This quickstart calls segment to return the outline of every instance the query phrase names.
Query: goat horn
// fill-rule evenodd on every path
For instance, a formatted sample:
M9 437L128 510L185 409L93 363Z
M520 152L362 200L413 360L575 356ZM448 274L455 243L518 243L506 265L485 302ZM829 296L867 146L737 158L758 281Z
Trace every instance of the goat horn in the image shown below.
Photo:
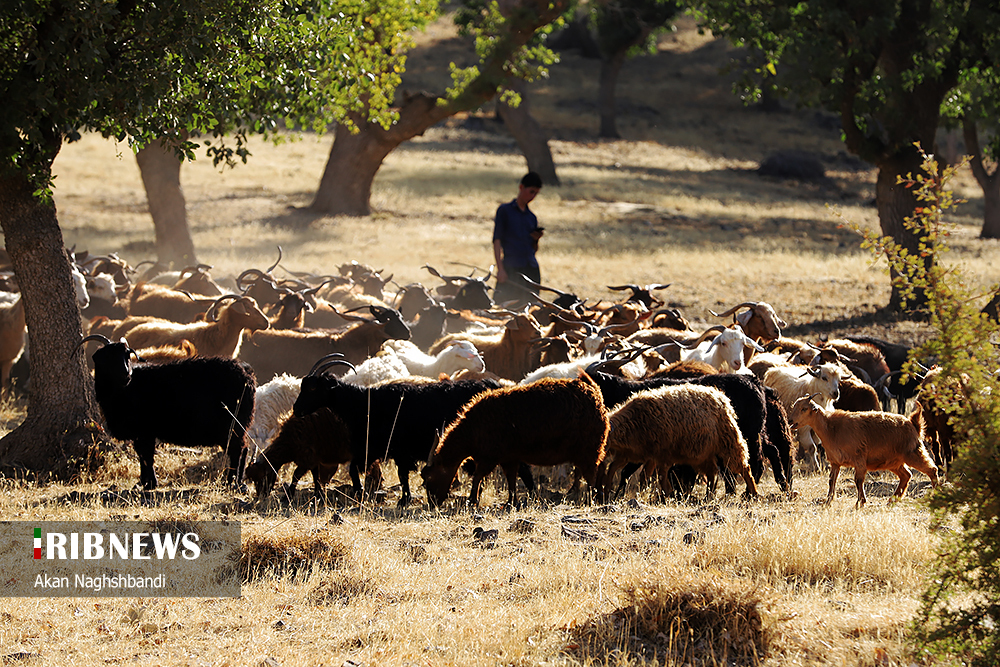
M738 310L744 307L748 307L752 308L757 306L759 302L745 302L733 307L722 313L717 313L711 310L708 311L714 316L719 317L725 317L729 316L733 314Z
M226 301L233 300L238 300L242 298L240 295L229 294L218 297L214 302L206 313L206 321L213 322L218 321L217 311L220 304Z
M71 352L70 357L74 356L81 346L90 341L94 340L98 340L102 342L104 346L111 344L111 340L100 334L92 334L83 338Z
M305 375L309 376L313 375L316 370L323 364L333 359L345 359L345 354L338 352L325 355L315 362L313 366L310 371Z
M321 375L328 369L337 365L342 365L346 366L356 373L356 367L345 359L334 359L323 364L310 375L317 376Z
M278 258L274 264L269 267L266 271L267 274L269 274L277 267L280 262L282 258L282 249L280 245L277 245L278 254Z

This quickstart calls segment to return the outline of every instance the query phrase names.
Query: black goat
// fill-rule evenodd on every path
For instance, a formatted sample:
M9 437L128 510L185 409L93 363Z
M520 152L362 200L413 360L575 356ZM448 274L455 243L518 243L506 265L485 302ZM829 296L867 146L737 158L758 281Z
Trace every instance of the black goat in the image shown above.
M101 334L84 337L76 349L90 340L100 340L104 345L93 354L95 392L110 435L119 440L131 441L140 463L140 483L146 491L156 488L157 483L153 465L155 444L157 440L190 447L219 445L224 447L230 459L225 473L229 482L240 482L245 453L244 433L252 418L256 384L253 370L246 363L225 357L191 358L160 364L132 363L131 356L135 353L124 340L115 344Z
M461 408L479 393L501 387L495 380L470 380L419 382L397 381L369 387L354 386L323 372L328 364L346 363L340 359L324 364L317 362L310 374L303 378L299 396L293 407L293 415L298 417L310 414L324 407L330 408L345 424L351 440L351 476L356 494L361 492L359 467L388 457L395 461L401 486L400 507L409 504L412 499L409 484L409 474L416 469L418 463L426 461L439 433L456 418Z

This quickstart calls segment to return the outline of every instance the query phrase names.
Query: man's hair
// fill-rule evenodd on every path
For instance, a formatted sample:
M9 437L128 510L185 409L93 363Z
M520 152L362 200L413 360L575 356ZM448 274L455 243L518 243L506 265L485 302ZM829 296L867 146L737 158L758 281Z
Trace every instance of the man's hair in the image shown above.
M541 188L543 184L541 177L538 173L531 171L522 177L520 184L525 187Z

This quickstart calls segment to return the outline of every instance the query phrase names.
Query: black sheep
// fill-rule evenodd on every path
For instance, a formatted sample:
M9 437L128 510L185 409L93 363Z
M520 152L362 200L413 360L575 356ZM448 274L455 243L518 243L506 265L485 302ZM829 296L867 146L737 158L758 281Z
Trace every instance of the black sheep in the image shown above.
M488 390L499 388L500 384L493 380L471 380L420 382L397 381L369 387L358 387L322 373L325 365L313 371L303 379L299 396L293 407L293 416L304 416L325 407L329 408L346 424L351 440L352 461L350 470L355 493L361 493L359 469L375 460L390 458L395 461L401 486L400 507L409 504L412 499L409 484L409 474L417 468L418 463L426 461L438 435L473 397ZM346 363L339 359L330 363Z
M105 337L97 334L85 337L80 345L91 340L101 340L104 345L93 354L95 392L110 435L122 441L131 441L140 463L140 483L146 491L156 488L157 483L153 465L155 444L158 440L184 446L196 447L222 445L230 458L225 474L229 483L241 481L241 470L244 459L244 433L251 420L255 396L255 377L249 365L227 357L191 358L160 364L132 363L131 356L135 354L125 341L113 343Z

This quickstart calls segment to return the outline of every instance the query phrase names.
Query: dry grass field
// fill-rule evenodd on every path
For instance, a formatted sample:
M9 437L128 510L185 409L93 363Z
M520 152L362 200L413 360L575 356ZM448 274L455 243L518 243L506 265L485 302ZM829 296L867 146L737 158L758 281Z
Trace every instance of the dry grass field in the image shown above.
M869 506L857 512L852 475L842 475L837 499L827 507L825 475L797 475L794 499L781 498L767 470L759 501L657 502L640 491L611 506L579 505L553 495L514 512L499 509L504 492L492 483L479 510L453 502L436 512L419 503L395 510L394 469L386 465L387 503L316 510L301 497L288 509L228 492L218 483L222 454L162 446L155 461L162 488L146 500L107 491L134 485L139 464L125 448L109 466L70 486L1 481L0 520L234 519L242 522L246 575L240 599L0 599L0 661L44 665L757 665L923 665L904 641L932 558L948 528L934 526L921 502L928 480L917 473L906 498L889 507L894 478L869 476ZM802 338L865 332L911 344L928 336L926 326L885 316L889 279L843 222L875 227L874 172L846 156L829 119L808 110L768 114L741 106L717 71L728 48L683 23L662 40L659 55L627 63L619 90L621 141L596 141L597 62L570 53L530 90L532 110L548 131L562 186L544 188L533 206L546 230L539 255L544 282L588 298L621 299L606 285L671 283L661 296L699 326L720 322L708 312L749 300L767 300ZM280 244L285 269L326 272L354 259L386 270L400 286L417 280L434 285L423 264L452 272L490 266L492 217L497 205L513 197L525 164L513 141L486 109L432 129L390 155L374 183L374 215L363 219L315 216L307 211L333 138L296 135L278 146L255 140L249 164L219 173L206 159L184 166L182 177L198 257L223 275L272 264ZM66 244L95 253L117 252L131 263L153 258L152 231L137 168L126 147L87 135L61 152L56 164L56 201ZM951 260L985 291L1000 278L1000 247L978 240L982 199L971 177L964 174L955 187L969 202L958 208ZM437 23L423 36L411 59L406 86L443 89L441 58L467 58L447 23ZM761 177L754 172L762 159L778 149L805 149L823 157L828 177L822 184ZM15 427L24 406L5 405L4 430Z

